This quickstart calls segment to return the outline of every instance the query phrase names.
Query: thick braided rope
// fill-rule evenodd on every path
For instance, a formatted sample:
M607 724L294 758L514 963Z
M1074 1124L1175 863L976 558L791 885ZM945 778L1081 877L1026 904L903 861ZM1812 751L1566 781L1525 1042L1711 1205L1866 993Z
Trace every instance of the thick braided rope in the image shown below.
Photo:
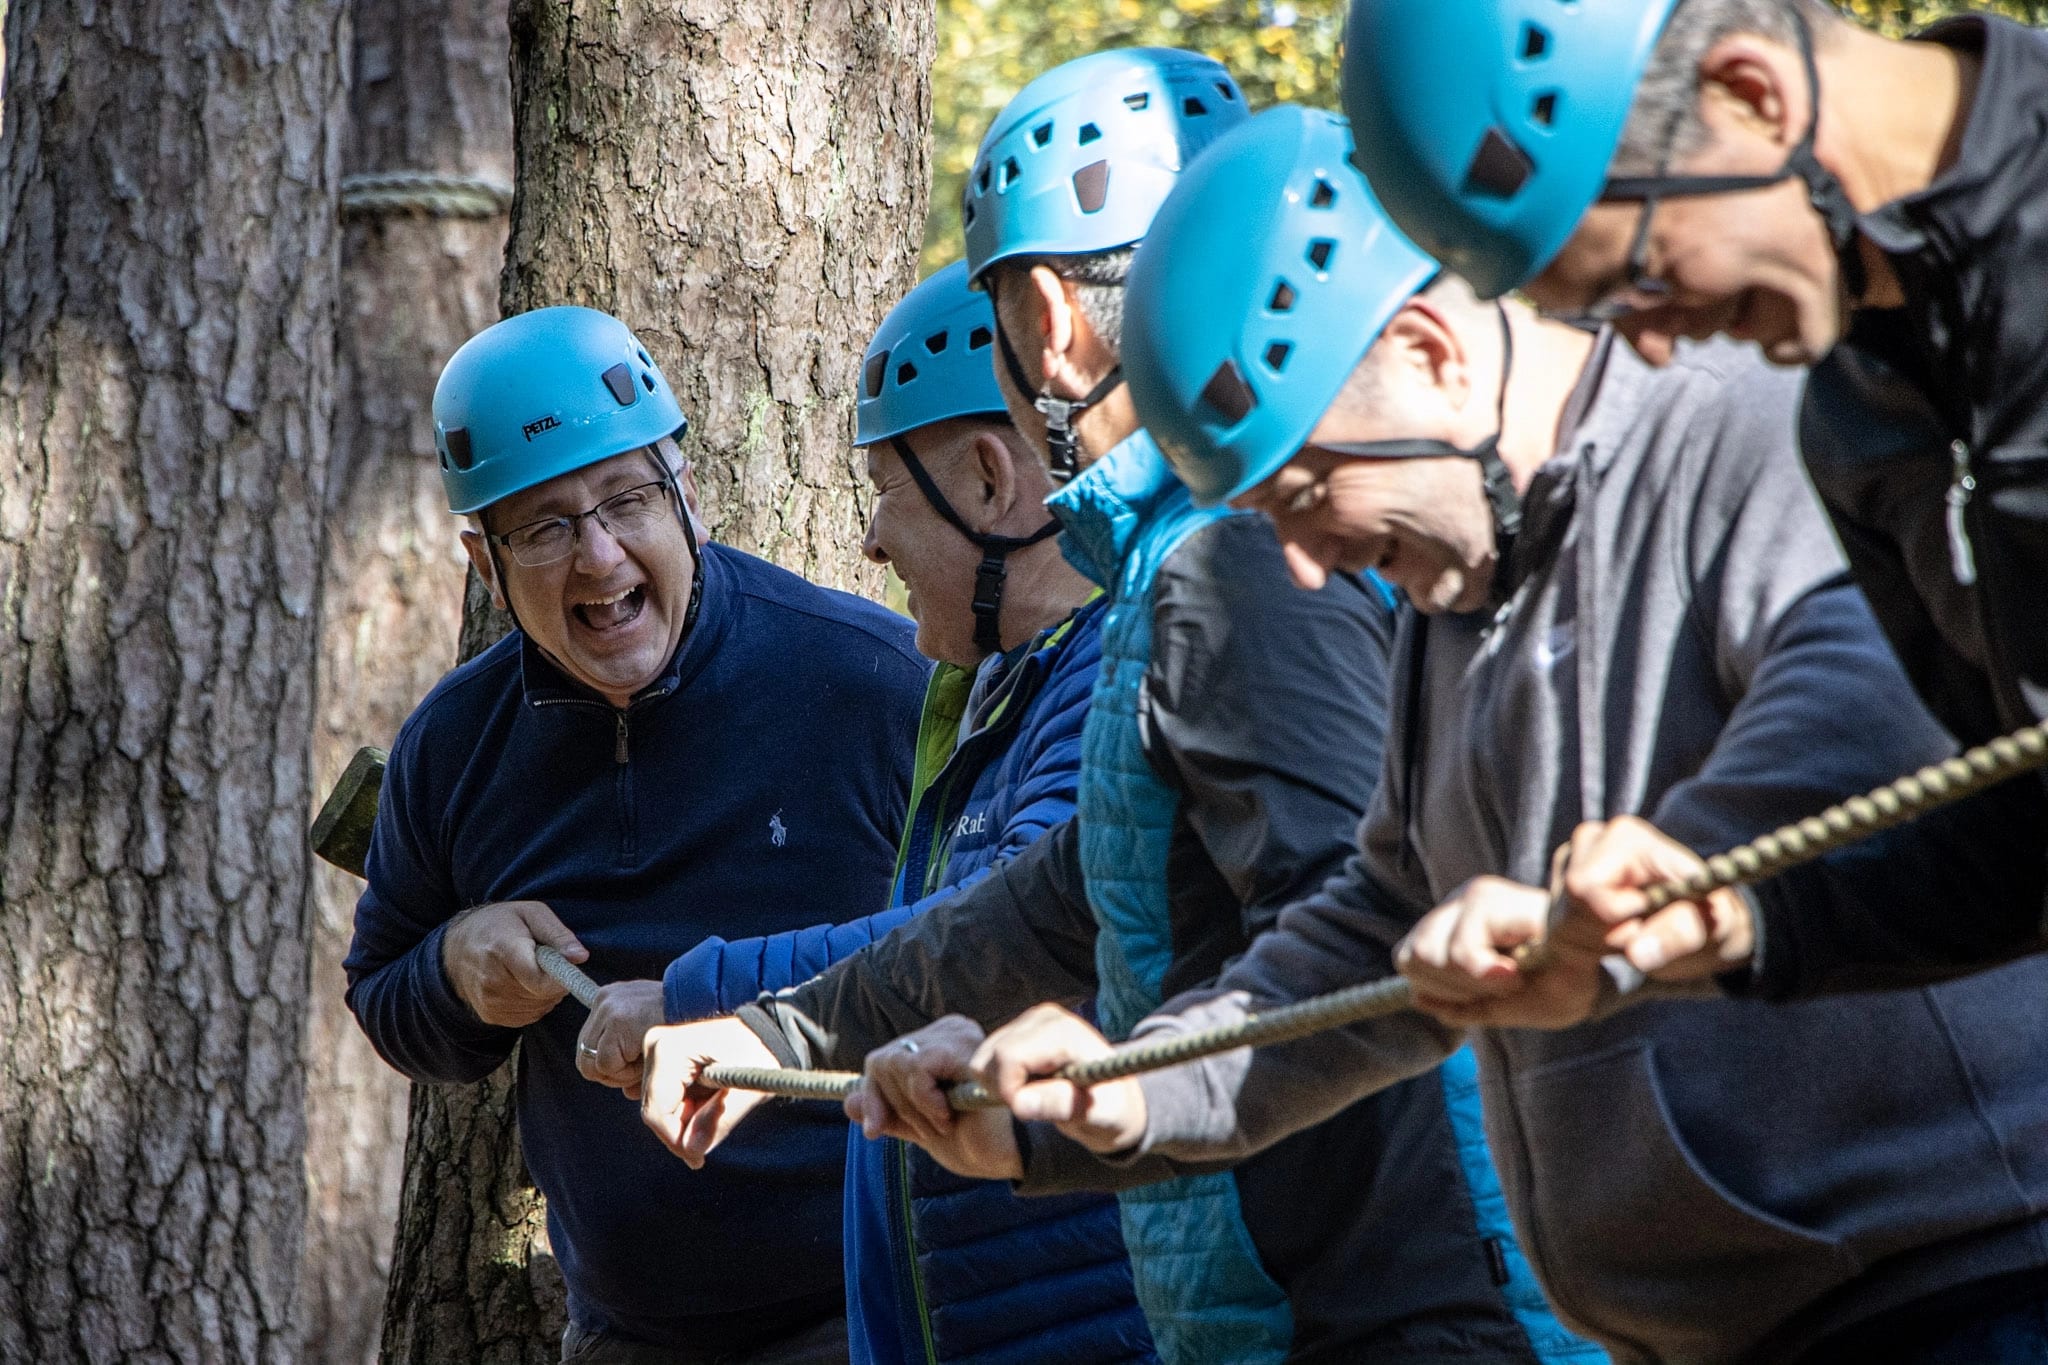
M343 215L374 215L421 213L438 217L491 218L505 211L512 199L512 187L480 178L415 171L382 171L344 176L340 186L340 205Z
M1655 884L1647 893L1651 909L1763 879L1967 797L2001 781L2048 764L2048 721L1994 740L1709 859L1703 871L1683 881ZM1269 1046L1405 1011L1413 1006L1409 981L1399 976L1362 983L1207 1029L1124 1045L1101 1057L1062 1068L1058 1077L1086 1086L1145 1073L1245 1047ZM703 1085L754 1090L787 1097L839 1100L859 1083L858 1073L714 1065L699 1074ZM548 947L536 949L540 964L588 1005L595 997L596 983ZM1003 1107L1000 1100L975 1081L951 1088L948 1099L955 1110ZM1541 969L1541 945L1517 955L1525 969Z

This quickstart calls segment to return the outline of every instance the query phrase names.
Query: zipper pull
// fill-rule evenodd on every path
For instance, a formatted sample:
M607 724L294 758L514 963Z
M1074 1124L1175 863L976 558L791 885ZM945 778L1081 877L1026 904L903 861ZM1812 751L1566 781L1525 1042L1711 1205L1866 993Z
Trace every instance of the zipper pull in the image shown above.
M1952 481L1945 497L1947 530L1955 579L1961 586L1973 586L1977 578L1973 549L1969 537L1965 514L1976 484L1969 465L1970 447L1958 438L1950 443L1953 466Z
M628 743L628 725L625 711L619 711L616 716L615 763L622 765L626 764L629 758Z

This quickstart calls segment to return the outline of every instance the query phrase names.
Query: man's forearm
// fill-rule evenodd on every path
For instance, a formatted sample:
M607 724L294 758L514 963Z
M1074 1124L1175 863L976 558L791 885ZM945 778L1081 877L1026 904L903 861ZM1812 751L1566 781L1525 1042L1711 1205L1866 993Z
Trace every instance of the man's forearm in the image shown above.
M1075 827L1070 820L957 896L936 906L811 981L763 998L740 1016L759 1032L771 1025L781 1039L763 1038L773 1051L786 1049L808 1066L854 1069L872 1049L948 1014L963 1014L992 1029L1031 1005L1047 1001L1076 1002L1094 991L1093 950L1095 924L1084 900Z

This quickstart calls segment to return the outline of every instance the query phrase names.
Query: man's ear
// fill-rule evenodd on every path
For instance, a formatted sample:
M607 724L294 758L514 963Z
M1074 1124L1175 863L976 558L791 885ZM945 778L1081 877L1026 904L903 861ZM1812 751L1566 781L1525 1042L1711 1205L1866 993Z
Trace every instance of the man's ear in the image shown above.
M1756 34L1737 32L1718 40L1700 59L1700 117L1716 137L1737 131L1764 139L1780 150L1789 152L1811 124L1812 107L1799 52Z
M465 528L460 534L461 543L474 569L489 591L494 605L501 611L508 610L508 604L484 535L473 528Z
M975 519L989 530L1001 526L1023 495L1016 453L997 431L985 429L976 433L970 445L968 465L976 481L976 504L979 514Z
M1051 377L1065 367L1076 345L1079 312L1067 282L1045 266L1035 266L1028 273L1027 302L1038 318L1042 345L1040 375Z
M1386 366L1390 387L1419 384L1441 392L1446 403L1453 408L1462 408L1472 388L1469 357L1458 334L1442 311L1420 294L1406 301L1383 331L1374 349L1385 352L1380 362Z

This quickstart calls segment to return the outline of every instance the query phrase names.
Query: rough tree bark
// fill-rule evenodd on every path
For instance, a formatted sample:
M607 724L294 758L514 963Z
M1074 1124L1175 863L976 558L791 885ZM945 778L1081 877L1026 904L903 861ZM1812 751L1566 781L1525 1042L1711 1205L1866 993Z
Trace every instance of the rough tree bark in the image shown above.
M462 556L436 471L430 405L437 368L464 339L495 320L507 216L464 218L404 209L352 210L345 202L334 438L330 470L314 761L315 791L327 792L359 743L388 746L405 716L445 670L460 630ZM307 1041L307 1223L303 1278L306 1365L358 1365L375 1359L403 1166L408 1084L377 1057L344 1005L342 972L360 880L319 863L314 874L313 991ZM512 152L506 0L356 0L347 172L429 171L510 185Z
M861 350L885 310L913 283L928 181L931 0L851 0L819 7L788 0L666 0L618 7L587 0L512 0L512 63L518 172L502 294L505 312L574 301L622 315L655 352L694 426L684 447L696 465L714 535L826 582L880 592L880 582L859 557L864 488L850 449L852 396ZM546 1253L541 1207L517 1162L504 1072L480 1088L415 1088L404 1203L385 1320L384 1360L460 1359L540 1365L555 1360L563 1318L559 1280ZM463 648L480 648L505 627L470 618Z
M0 136L0 849L0 1361L293 1361L300 1345L298 1258L304 1211L301 1045L308 979L305 815L323 485L330 437L346 12L280 0L220 0L203 7L14 0L5 13L8 67Z

